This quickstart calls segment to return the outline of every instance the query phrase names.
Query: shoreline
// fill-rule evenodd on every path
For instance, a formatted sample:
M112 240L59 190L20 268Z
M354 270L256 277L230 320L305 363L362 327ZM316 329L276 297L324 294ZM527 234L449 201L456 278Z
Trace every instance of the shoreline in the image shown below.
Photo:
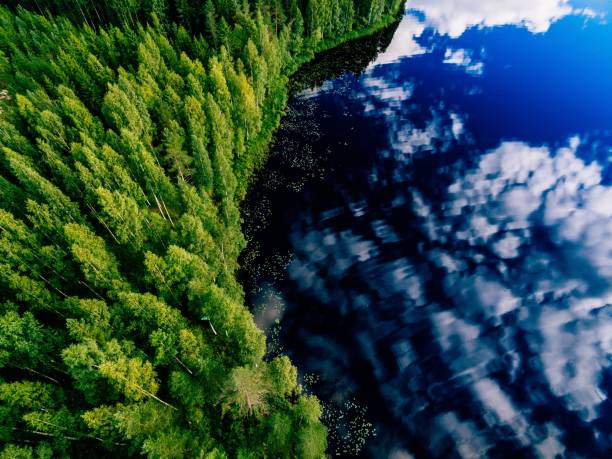
M402 1L394 13L386 16L380 21L366 28L352 31L332 41L326 40L322 41L315 51L304 55L295 62L286 73L281 76L283 80L283 94L275 101L270 101L274 104L269 111L264 111L262 123L264 127L258 135L251 152L246 153L251 169L247 175L245 185L237 196L238 205L242 204L258 170L265 166L269 151L273 138L279 127L285 112L290 95L290 79L306 65L312 62L321 55L347 43L371 36L399 22L405 10L405 5ZM269 98L264 104L270 102Z

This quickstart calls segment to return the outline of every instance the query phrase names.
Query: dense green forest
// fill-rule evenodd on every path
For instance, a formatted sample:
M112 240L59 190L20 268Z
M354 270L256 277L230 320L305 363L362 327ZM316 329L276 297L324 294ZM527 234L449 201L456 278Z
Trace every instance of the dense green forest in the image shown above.
M101 457L201 458L324 457L327 431L320 421L321 404L298 386L296 370L287 358L265 359L266 342L244 304L243 292L235 277L238 256L244 247L239 206L253 171L261 164L287 98L287 76L317 51L388 22L400 7L400 0L8 0L0 9L0 443L0 458Z

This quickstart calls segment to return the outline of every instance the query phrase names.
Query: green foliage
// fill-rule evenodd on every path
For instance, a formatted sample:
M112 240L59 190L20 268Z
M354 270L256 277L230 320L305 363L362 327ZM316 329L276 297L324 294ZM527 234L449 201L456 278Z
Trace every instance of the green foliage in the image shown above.
M274 393L284 396L290 395L299 392L299 387L297 384L297 370L291 363L288 357L282 356L271 361L269 367L269 375L270 381L274 388Z
M29 311L20 316L16 311L9 311L0 317L0 368L7 366L36 366L40 361L44 361L46 352L45 346L49 346L49 337L45 335L44 329Z
M53 450L48 444L42 444L34 448L27 446L19 446L8 443L0 453L0 459L49 459L53 457Z
M399 8L399 0L156 0L152 1L9 0L0 9L0 442L0 458L101 457L199 458L324 457L327 431L320 421L321 407L314 397L303 394L297 382L297 371L286 357L265 361L265 338L243 303L243 293L235 274L244 244L239 206L253 171L260 165L287 98L287 74L317 51L356 33L354 27L374 27Z
M238 367L233 370L228 380L224 389L224 411L235 410L240 416L253 415L259 415L267 412L268 406L267 399L270 389L266 381L260 368L242 367Z

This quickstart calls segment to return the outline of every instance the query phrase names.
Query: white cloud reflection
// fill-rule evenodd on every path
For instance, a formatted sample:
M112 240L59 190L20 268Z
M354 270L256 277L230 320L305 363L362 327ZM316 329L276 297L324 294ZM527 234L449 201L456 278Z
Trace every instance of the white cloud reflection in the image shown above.
M535 328L528 327L531 346L539 353L544 375L552 392L562 400L568 410L575 411L587 422L597 417L597 407L606 397L599 388L600 374L607 367L612 356L612 327L607 310L612 303L612 188L602 184L602 168L597 162L586 163L575 154L580 142L574 137L566 147L553 151L546 147L533 147L521 142L507 142L480 159L478 167L449 186L451 200L458 202L462 210L453 212L449 217L460 216L460 231L453 230L459 239L466 239L474 247L481 246L484 240L497 240L492 246L493 252L503 259L517 258L520 247L531 243L532 228L543 226L558 250L554 260L531 245L529 255L522 259L523 269L537 280L537 287L529 293L518 279L511 282L522 297L521 301L500 301L500 295L509 295L508 287L482 288L482 283L475 288L476 298L494 294L491 301L480 301L484 313L491 303L498 305L498 309L491 311L498 315L521 306L525 324L537 324ZM453 295L466 290L467 296L474 297L473 284L479 277L463 279L453 275L449 293ZM585 297L587 285L604 285L604 292L592 297ZM574 266L581 266L580 270L571 273ZM539 265L547 268L533 271ZM539 307L528 306L533 302Z
M600 428L601 404L608 398L602 387L602 374L609 368L612 355L612 188L604 182L601 165L580 158L580 139L575 137L560 149L507 141L479 157L472 168L459 167L444 199L433 202L412 187L409 176L394 186L410 188L408 198L398 200L392 211L409 217L420 232L396 226L394 219L372 214L376 207L365 201L347 202L347 209L333 209L327 213L332 219L350 210L338 228L325 218L305 232L293 232L295 255L288 272L299 288L348 318L355 313L362 318L354 333L358 338L349 352L329 346L335 372L339 361L357 353L367 361L393 416L410 432L427 442L433 457L448 457L444 446L450 442L459 457L497 457L489 453L502 439L530 451L532 457L550 458L573 451L567 440L567 426L555 418L543 419L536 412L552 405L563 418L571 417L587 424L596 437L610 433ZM427 329L432 335L432 347L424 348L412 334ZM396 362L396 373L386 368L384 354ZM407 239L417 245L416 253L401 249ZM452 408L454 399L461 399L461 409ZM439 376L431 365L446 368ZM393 165L404 167L396 156ZM435 279L434 295L429 281Z
M464 214L464 222L458 232L458 237L473 241L488 238L498 233L505 235L494 244L495 250L505 258L512 258L520 246L515 234L505 233L529 228L537 211L541 211L542 223L551 228L551 236L554 242L578 253L602 277L612 282L612 188L601 184L602 178L602 167L596 162L586 163L575 154L580 140L574 137L567 146L553 153L546 147L533 147L521 142L505 142L498 148L482 158L477 169L449 187L450 195L456 197L453 214ZM465 217L464 209L470 209L470 217ZM495 206L490 205L493 199Z
M578 10L573 8L568 0L410 0L406 3L408 8L422 11L425 15L425 22L427 26L435 28L440 34L444 34L454 38L461 36L470 27L491 27L507 25L513 25L522 26L535 33L546 32L552 23L572 13L583 14L584 10Z
M455 38L459 37L471 27L486 28L509 25L523 27L533 33L545 33L553 23L569 15L580 15L586 18L603 18L606 8L602 7L593 8L582 5L572 6L569 0L408 0L406 4L407 11L417 11L423 14L424 19L410 13L405 15L398 26L391 42L384 52L380 53L370 65L370 68L396 62L404 58L416 56L428 53L429 49L419 42L419 39L428 28L433 28L437 33ZM468 50L461 49L455 50L447 49L444 62L465 67L467 73L482 74L484 62L473 62ZM597 0L587 0L588 4Z
M462 49L457 49L455 50L448 48L445 53L444 59L444 63L453 65L464 68L467 73L479 75L483 73L484 63L474 61L470 50Z
M414 16L407 14L402 19L395 32L391 42L383 52L379 54L371 65L371 67L386 64L393 63L405 57L410 57L426 53L427 49L421 46L415 39L421 36L427 25Z

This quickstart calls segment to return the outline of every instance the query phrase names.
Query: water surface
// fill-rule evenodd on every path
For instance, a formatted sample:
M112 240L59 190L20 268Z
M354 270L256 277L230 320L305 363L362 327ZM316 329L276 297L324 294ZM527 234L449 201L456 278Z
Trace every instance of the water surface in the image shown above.
M288 353L305 376L304 384L327 403L333 454L379 458L612 457L612 30L606 1L520 0L409 0L406 13L391 38L383 35L368 43L345 48L346 71L328 75L292 98L268 166L253 188L245 206L247 234L251 240L244 260L258 323L270 334L270 353Z

